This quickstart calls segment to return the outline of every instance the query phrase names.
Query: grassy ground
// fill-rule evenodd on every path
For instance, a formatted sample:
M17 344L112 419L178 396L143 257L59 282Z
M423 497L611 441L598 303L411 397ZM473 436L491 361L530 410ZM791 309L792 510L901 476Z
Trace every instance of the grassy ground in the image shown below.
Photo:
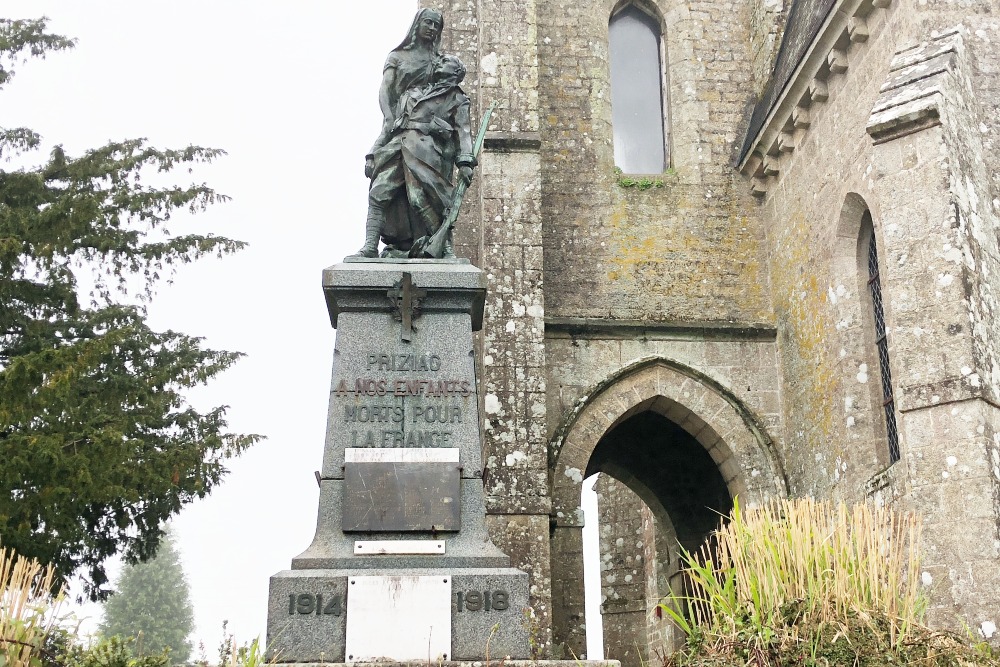
M936 667L1000 667L1000 656L985 643L978 643L951 633L933 631L920 626L913 628L901 642L891 639L887 619L869 619L852 618L843 623L809 624L800 623L787 626L770 644L759 641L759 637L708 638L696 636L690 638L687 648L666 658L663 667L735 667L747 665L757 667L881 667L897 665Z

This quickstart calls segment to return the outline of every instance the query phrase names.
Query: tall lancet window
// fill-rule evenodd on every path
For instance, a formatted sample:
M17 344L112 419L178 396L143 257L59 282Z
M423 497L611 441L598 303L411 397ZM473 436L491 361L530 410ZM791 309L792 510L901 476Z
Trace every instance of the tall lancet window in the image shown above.
M663 93L664 70L663 65L661 32L658 20L635 5L627 4L609 20L609 50L614 154L616 166L626 173L641 174L663 173L667 163Z
M890 463L894 463L900 459L899 441L895 415L894 398L891 375L879 269L877 245L870 211L865 211L862 221L862 234L868 234L868 284L872 303L877 353L879 361L884 415Z

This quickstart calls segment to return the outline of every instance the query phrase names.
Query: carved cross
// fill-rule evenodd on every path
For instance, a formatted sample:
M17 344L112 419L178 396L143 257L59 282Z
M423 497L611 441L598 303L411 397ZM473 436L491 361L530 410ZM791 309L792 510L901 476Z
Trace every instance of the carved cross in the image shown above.
M420 300L428 294L426 290L417 289L413 283L411 273L403 272L401 281L394 289L388 290L387 295L391 302L401 323L401 341L410 342L412 338L413 329L412 325L413 319L419 315Z

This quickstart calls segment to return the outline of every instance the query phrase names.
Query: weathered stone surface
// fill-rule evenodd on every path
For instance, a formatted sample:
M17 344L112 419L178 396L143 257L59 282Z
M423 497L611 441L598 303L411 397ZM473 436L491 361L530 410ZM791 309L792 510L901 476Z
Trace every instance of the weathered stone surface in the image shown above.
M529 626L530 606L528 588L528 575L518 570L475 571L469 570L453 576L453 596L452 632L453 660L477 659L530 658ZM497 592L505 594L504 609L497 609ZM463 592L463 610L457 608L457 592ZM486 610L487 593L492 596L492 609ZM482 600L473 603L469 593L478 595Z
M447 49L471 64L465 87L480 110L494 98L501 102L456 238L459 251L485 272L488 290L482 332L477 339L484 425L483 469L490 535L529 576L542 656L585 652L581 532L580 486L606 433L639 414L660 414L702 445L732 495L748 506L784 495L877 502L925 514L926 574L932 582L932 620L946 626L960 613L973 629L998 624L1000 489L1000 303L1000 137L1000 25L993 0L839 1L797 74L789 80L743 165L736 164L750 109L767 82L790 2L649 0L637 3L663 25L664 101L671 169L645 191L629 186L614 170L606 30L617 0L435 3L445 12ZM665 591L675 563L648 556L674 528L662 523L664 500L639 487L634 462L605 460L641 499L648 646L674 640L650 607L653 589ZM891 462L868 281L866 210L876 236L901 460Z
M484 297L483 273L466 263L445 261L380 262L338 264L324 272L324 288L332 323L338 328L316 534L311 545L292 561L292 570L277 573L271 580L267 645L270 658L292 662L352 661L364 658L413 659L442 618L451 623L450 636L436 635L432 658L486 659L490 654L522 660L538 655L529 643L532 608L528 573L509 567L511 560L492 543L487 532L477 378L472 335L481 322ZM383 618L402 641L382 641L374 627ZM433 428L435 439L426 442L419 434ZM364 550L375 542L388 549Z
M268 604L267 646L269 660L292 663L315 661L343 662L345 658L345 644L347 581L348 573L319 570L305 571L283 571L271 577ZM323 596L319 614L308 606L298 607L298 596ZM322 613L332 604L328 613Z
M388 568L363 571L364 576L438 576L451 579L451 656L456 660L485 660L487 655L496 660L505 658L522 659L530 657L528 612L529 608L528 574L512 568L465 568L461 569L429 568ZM268 645L271 658L280 662L344 662L345 656L346 622L350 607L351 581L359 570L286 570L271 578L268 612ZM296 606L301 595L322 596L323 604L318 614L314 608ZM393 627L392 632L406 632L405 627ZM486 593L490 593L490 606L486 608ZM462 597L462 610L458 609L459 592ZM498 605L498 592L504 602ZM294 606L290 596L296 596Z
M602 601L601 607L605 652L606 656L620 661L624 667L639 667L650 656L646 624L648 583L647 572L655 577L655 569L648 567L645 558L648 554L644 513L645 503L623 484L606 475L601 475L595 487L598 496L601 593ZM654 593L653 599L658 600L660 596Z

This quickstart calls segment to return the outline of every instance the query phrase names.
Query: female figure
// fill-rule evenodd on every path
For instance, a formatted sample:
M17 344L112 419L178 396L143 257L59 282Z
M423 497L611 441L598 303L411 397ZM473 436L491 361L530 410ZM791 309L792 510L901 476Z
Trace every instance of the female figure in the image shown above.
M443 24L443 16L439 11L427 8L417 11L406 38L389 54L383 69L383 77L379 93L379 103L383 116L383 133L388 134L393 126L399 101L405 91L411 88L422 86L430 82L439 53ZM366 176L371 178L373 149L366 157Z
M383 77L379 93L379 102L383 117L383 126L379 142L391 134L394 127L400 99L407 90L424 86L430 82L438 59L443 27L443 15L437 10L425 8L417 12L405 39L388 55L383 71ZM380 223L370 217L366 225L365 245L353 256L374 257L378 255L378 244L381 234ZM377 143L365 157L365 175L371 180L375 174L375 152L381 146ZM406 216L405 208L400 212L390 213L390 216Z

